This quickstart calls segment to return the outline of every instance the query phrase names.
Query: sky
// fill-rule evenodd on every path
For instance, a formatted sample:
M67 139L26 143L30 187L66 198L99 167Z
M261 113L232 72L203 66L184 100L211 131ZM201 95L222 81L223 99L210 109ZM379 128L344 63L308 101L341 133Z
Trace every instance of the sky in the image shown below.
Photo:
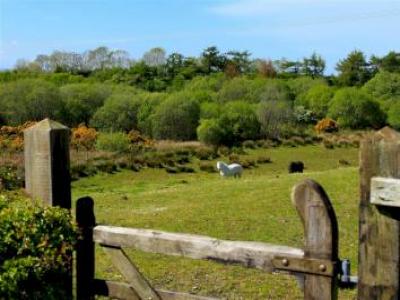
M253 58L298 60L317 52L327 61L326 74L334 73L336 63L350 52L357 49L363 51L368 57L373 54L381 56L392 50L400 52L400 0L219 0L41 0L0 0L0 69L12 68L18 58L32 60L39 54L49 54L55 50L81 52L101 46L117 49L127 50L133 59L140 59L144 52L154 47L162 47L169 53L178 52L188 56L198 56L207 46L216 45L223 53L230 50L249 51Z

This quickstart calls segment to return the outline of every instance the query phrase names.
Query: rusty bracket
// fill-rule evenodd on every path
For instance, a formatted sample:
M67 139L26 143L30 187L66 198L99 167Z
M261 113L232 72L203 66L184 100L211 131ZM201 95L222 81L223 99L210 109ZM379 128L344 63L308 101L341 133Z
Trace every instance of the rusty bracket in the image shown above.
M337 275L336 266L336 262L331 261L327 260L316 259L304 258L297 258L282 256L275 256L272 261L273 269L287 271L299 273L303 273L333 277Z

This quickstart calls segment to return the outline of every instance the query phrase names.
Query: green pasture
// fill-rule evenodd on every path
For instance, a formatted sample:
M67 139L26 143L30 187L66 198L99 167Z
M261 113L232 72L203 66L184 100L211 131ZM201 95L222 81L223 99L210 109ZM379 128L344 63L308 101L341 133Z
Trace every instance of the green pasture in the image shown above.
M164 169L144 169L139 172L123 171L112 174L99 174L93 177L81 179L73 183L73 200L86 195L94 198L97 223L102 224L200 234L222 239L237 240L260 241L298 247L302 246L303 230L299 219L290 199L291 187L305 178L315 179L324 187L331 199L338 218L339 228L339 249L341 258L350 258L352 265L352 273L356 274L358 234L358 148L337 148L328 150L320 146L306 146L302 147L248 150L248 154L244 158L253 159L259 156L270 156L272 163L259 165L255 168L245 170L242 179L221 178L218 173L199 172L197 159L190 164L197 169L195 173L168 174ZM140 252L128 249L128 254L153 285L162 288L232 299L303 299L294 277L284 275L266 274L261 271L234 266L225 266L213 262L192 260ZM99 247L97 252L96 277L123 280ZM301 159L306 167L304 174L288 174L287 170L288 162ZM354 290L340 290L339 299L353 299L355 294ZM350 165L344 166L338 160L346 160Z

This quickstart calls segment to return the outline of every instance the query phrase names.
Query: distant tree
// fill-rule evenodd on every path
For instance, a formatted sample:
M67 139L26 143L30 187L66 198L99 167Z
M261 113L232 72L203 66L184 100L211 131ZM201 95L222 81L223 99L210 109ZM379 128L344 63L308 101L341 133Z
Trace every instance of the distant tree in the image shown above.
M63 108L63 103L62 103L58 88L53 84L44 80L38 79L23 79L5 84L3 84L0 90L0 106L2 111L2 115L8 124L17 125L21 124L27 121L39 121L46 118L58 119Z
M341 127L347 127L353 129L359 129L368 127L379 128L385 123L385 115L380 108L379 103L366 93L365 92L354 87L352 87L339 89L333 98L329 109L328 116L337 121Z
M324 118L327 114L330 103L334 95L334 90L330 87L326 85L316 85L308 90L308 91L303 98L304 100L305 107L311 110L319 120L320 119Z
M382 57L373 56L371 59L372 64L376 66L376 68L383 71L400 73L400 52L390 51L388 54Z
M305 75L309 75L313 78L320 76L323 76L324 71L325 67L325 60L319 55L314 52L311 56L307 58L307 57L303 59L303 64L302 68Z
M400 130L400 98L398 98L396 102L395 100L390 107L388 113L388 123L393 127L398 130Z
M185 94L179 93L172 95L158 106L152 116L153 126L153 136L158 139L187 140L191 140L196 139L196 130L199 124L200 106L198 102L187 98Z
M264 101L260 103L257 111L258 119L261 125L261 136L268 138L277 138L281 137L283 127L293 121L293 111L289 102L285 101Z
M371 78L373 74L368 63L367 62L364 55L362 51L355 50L348 55L346 59L340 60L336 67L336 68L339 73L337 79L339 84L345 86L361 86Z
M223 144L226 140L226 131L225 129L222 125L220 120L212 118L213 119L207 119L201 120L201 122L198 128L197 129L197 135L199 140L204 143L209 145L218 146Z
M138 121L137 117L141 104L141 100L136 95L128 93L117 93L112 95L105 101L104 106L97 110L92 119L90 124L95 127L103 130L116 131L123 131L128 132L133 129L138 129Z
M271 60L259 60L257 63L257 72L263 77L268 78L272 78L276 77L277 73L277 72Z
M363 86L363 90L370 94L376 99L384 101L389 100L392 98L396 98L400 97L400 74L387 72L388 71L380 71L370 80Z
M90 120L98 108L102 107L106 99L110 96L112 92L109 86L97 84L78 83L80 84L71 84L65 85L60 88L60 93L64 104L61 116L62 120L66 125L74 127L81 123L88 125Z
M250 68L250 56L251 54L247 51L241 51L243 52L237 51L228 51L226 55L226 60L225 64L231 65L235 66L237 71L242 74L248 72Z
M172 78L178 74L182 68L184 64L184 56L181 54L177 53L173 53L169 55L166 61L166 71L169 77L170 76Z
M223 54L222 56L216 46L212 46L207 48L202 52L201 57L201 62L204 68L206 73L209 74L213 72L218 72L223 70L225 65L226 58Z
M151 49L145 53L144 54L142 59L146 65L147 64L149 66L155 67L164 65L166 62L166 53L164 49L160 47L156 47Z

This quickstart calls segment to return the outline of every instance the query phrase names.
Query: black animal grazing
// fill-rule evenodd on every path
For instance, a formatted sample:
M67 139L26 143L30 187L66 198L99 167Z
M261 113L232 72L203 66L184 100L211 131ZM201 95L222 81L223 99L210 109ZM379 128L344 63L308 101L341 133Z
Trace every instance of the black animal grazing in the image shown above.
M304 167L304 163L301 161L292 161L289 165L288 169L289 173L303 173Z

